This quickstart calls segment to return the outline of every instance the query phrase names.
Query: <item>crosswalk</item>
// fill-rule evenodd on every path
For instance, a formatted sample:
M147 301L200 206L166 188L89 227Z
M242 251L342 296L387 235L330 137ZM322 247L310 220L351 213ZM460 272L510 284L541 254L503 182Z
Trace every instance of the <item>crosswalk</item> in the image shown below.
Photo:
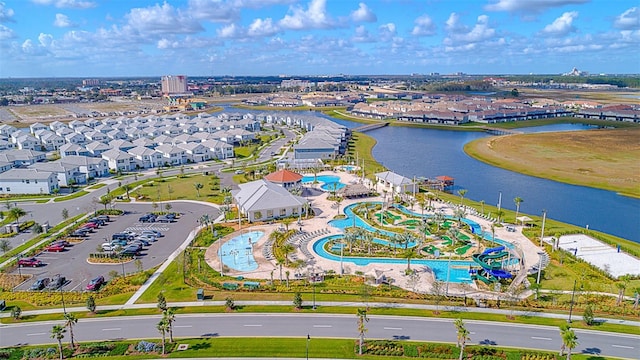
M165 226L145 225L141 225L137 226L132 226L125 229L125 231L134 231L136 232L148 230L154 230L162 232L165 232L169 230L169 227Z

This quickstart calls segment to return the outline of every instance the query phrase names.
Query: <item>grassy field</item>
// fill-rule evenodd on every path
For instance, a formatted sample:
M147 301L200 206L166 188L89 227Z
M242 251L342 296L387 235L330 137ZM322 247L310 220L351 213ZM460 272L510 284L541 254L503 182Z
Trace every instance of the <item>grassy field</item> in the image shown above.
M384 171L385 169L381 164L376 161L372 154L372 150L377 142L374 138L363 133L354 132L351 140L348 146L348 155L355 159L357 154L360 162L364 161L365 174L369 177L378 172Z
M184 200L186 199L213 202L218 204L222 203L223 198L220 192L219 179L210 175L209 176L198 174L200 175L186 175L182 177L159 177L146 182L142 185L130 191L130 195L138 198L144 201L155 201ZM194 184L197 183L203 185L199 197Z
M464 149L466 153L475 158L495 166L530 175L567 183L615 191L628 196L640 197L640 134L640 127L625 129L513 135L479 139L467 144Z

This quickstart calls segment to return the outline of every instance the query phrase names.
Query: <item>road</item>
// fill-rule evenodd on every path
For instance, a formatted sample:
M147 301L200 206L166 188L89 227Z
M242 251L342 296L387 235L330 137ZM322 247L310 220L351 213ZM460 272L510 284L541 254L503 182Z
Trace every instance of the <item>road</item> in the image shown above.
M356 315L314 314L232 314L177 314L174 329L174 337L303 337L309 334L312 338L357 338ZM534 325L509 324L468 320L464 322L470 332L471 344L481 344L558 351L562 343L558 328ZM367 326L367 338L443 342L456 343L456 331L451 319L385 316L371 316ZM160 318L156 316L81 319L73 329L77 340L82 341L149 338L160 338L156 326ZM637 358L640 341L640 336L626 335L584 330L575 330L580 345L573 352L633 359ZM52 343L50 332L53 325L62 322L42 322L0 326L0 347Z

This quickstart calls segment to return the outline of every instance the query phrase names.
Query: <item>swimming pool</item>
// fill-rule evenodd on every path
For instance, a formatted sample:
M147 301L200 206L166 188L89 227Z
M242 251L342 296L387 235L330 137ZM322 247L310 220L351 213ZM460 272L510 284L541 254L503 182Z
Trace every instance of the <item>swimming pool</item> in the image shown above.
M469 268L475 264L471 261L451 260L439 260L411 259L412 266L417 267L421 265L429 267L433 272L437 280L454 283L470 283L472 280L469 273ZM407 264L407 259L383 258L357 257L343 256L343 262L348 262L356 265L363 266L371 264ZM343 235L332 235L320 239L313 244L313 249L315 253L324 258L335 261L340 261L340 256L329 253L325 250L325 244L333 240L343 237Z
M224 265L237 271L246 272L256 270L258 265L253 256L253 246L258 240L264 236L264 232L260 231L253 231L239 235L222 244L221 248L218 252L218 255Z
M322 183L321 188L326 191L336 191L346 186L345 184L340 182L340 178L338 176L330 175L320 175L315 177L318 182ZM314 183L314 176L304 176L302 179L302 183Z

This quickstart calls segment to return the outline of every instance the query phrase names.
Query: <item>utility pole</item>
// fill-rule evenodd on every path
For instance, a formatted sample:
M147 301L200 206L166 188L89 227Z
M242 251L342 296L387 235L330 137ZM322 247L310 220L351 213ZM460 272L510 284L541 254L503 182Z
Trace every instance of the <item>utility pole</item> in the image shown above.
M546 210L543 209L543 214L541 231L540 240L540 245L542 248L543 244L544 232L545 227L546 215Z
M572 313L574 302L575 293L577 280L574 280L574 282L572 294L570 306L570 310L568 319L568 323L570 323L572 322L571 317L572 317Z

